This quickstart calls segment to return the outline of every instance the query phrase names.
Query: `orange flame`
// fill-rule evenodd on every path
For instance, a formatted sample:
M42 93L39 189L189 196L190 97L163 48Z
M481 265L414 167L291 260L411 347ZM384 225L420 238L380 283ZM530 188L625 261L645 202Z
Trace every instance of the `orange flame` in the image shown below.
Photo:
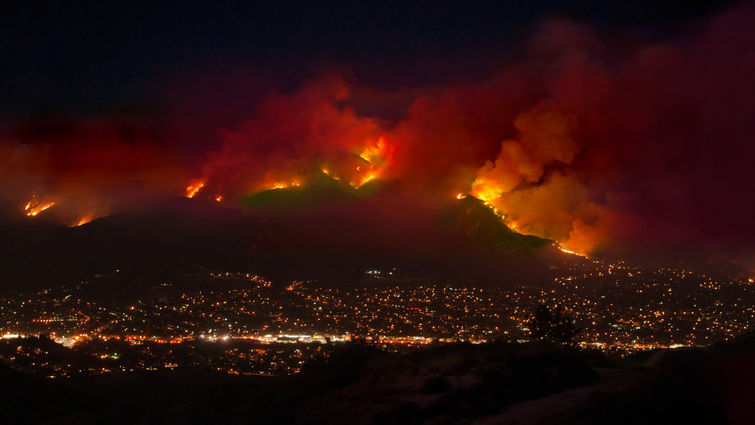
M355 169L357 174L350 184L357 189L363 185L371 181L376 179L380 176L387 166L387 160L392 150L392 146L386 142L384 138L380 137L375 143L364 148L359 154L359 158L367 163L365 169L361 165L357 165Z
M329 168L325 167L321 167L321 169L322 173L328 176L334 180L336 181L340 181L340 178L331 172Z
M88 223L92 221L92 216L90 215L86 215L81 218L72 226L70 227L78 227Z
M40 213L56 205L56 202L52 201L46 202L40 202L37 195L33 194L31 200L27 202L24 208L26 215L31 217L36 216Z
M297 177L296 179L294 179L289 182L275 182L270 185L268 189L271 190L283 189L291 187L300 187L301 183Z
M38 206L33 207L27 212L27 216L35 216L44 211L52 207L57 203L53 202L49 202L47 203L38 205Z
M377 141L373 146L368 146L363 149L359 155L362 159L374 166L379 165L385 160L388 146L383 137L379 137Z
M186 188L186 191L185 196L188 198L192 198L204 187L205 183L203 181L199 181L191 184Z
M357 188L358 188L367 183L377 178L377 177L374 173L368 175L363 178L362 179L356 187Z
M563 247L560 244L556 246L559 250L565 253L582 257L588 258L589 257L585 254L581 253L571 250L567 249Z
M483 178L478 178L472 183L472 187L470 193L474 196L482 201L487 205L502 195L503 191L493 183Z

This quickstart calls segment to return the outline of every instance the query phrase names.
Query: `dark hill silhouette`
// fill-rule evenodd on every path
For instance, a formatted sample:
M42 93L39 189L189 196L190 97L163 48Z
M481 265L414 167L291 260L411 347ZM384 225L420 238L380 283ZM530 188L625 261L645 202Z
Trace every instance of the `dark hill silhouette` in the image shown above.
M306 188L297 187L266 191L242 200L243 209L224 208L215 202L180 198L104 217L78 227L68 228L37 217L13 216L0 222L0 280L5 290L31 289L91 279L93 274L108 274L118 270L132 274L127 280L136 281L136 277L170 273L184 273L207 269L252 271L283 282L293 279L320 279L324 284L357 285L365 278L364 271L370 268L398 268L397 278L415 282L424 280L470 282L484 284L535 283L546 280L542 253L554 251L549 241L512 232L489 209L473 198L466 198L449 207L440 216L415 214L413 208L398 203L382 204L379 196L366 198L365 193L382 190L377 183L357 190L326 179Z
M504 224L501 218L474 196L466 196L441 216L440 220L442 224L458 235L496 248L506 252L515 253L529 252L554 245L553 241L529 235L523 235L514 231Z

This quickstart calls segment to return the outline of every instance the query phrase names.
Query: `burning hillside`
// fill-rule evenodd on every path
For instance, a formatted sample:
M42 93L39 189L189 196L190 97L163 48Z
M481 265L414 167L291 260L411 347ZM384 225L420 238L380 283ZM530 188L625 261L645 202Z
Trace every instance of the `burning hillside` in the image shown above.
M186 135L201 124L168 114L170 119L104 119L70 118L49 123L30 121L10 126L0 141L0 176L3 193L30 217L43 215L73 227L115 212L151 205L176 195L211 202L222 208L235 208L251 196L275 189L307 188L323 176L357 190L377 182L401 187L399 200L377 190L380 208L396 211L410 197L416 208L438 212L469 195L481 200L513 231L557 241L565 252L583 253L636 249L652 245L715 247L723 245L748 250L753 237L750 222L751 201L742 193L752 193L748 156L753 64L749 58L754 34L733 11L719 15L684 40L637 44L616 54L606 54L606 40L587 25L559 20L544 21L531 37L522 58L478 80L389 94L328 71L293 88L273 89L228 116L242 117L216 125L205 145L187 147L176 134ZM363 112L398 97L405 103L385 116ZM203 102L181 106L198 109L191 117L202 116ZM727 205L725 220L720 219L721 205ZM752 10L743 7L738 13L752 16ZM31 193L45 194L44 198L28 199Z

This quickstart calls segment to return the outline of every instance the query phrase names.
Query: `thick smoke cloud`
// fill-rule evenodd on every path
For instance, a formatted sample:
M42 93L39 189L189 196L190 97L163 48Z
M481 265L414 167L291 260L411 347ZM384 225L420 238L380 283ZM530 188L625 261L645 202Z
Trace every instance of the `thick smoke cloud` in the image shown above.
M349 87L340 77L323 77L309 82L292 94L273 93L266 97L256 108L252 116L232 129L225 129L220 132L221 148L211 152L202 167L201 180L207 184L211 193L222 193L226 196L241 196L278 186L303 185L313 173L324 172L350 183L357 185L372 172L377 172L387 166L390 159L390 148L382 138L382 130L377 119L358 115L351 109L341 104L349 96Z
M633 245L708 243L751 245L753 235L746 211L752 211L752 200L743 193L752 193L752 178L746 158L754 157L747 115L755 109L754 59L755 35L743 16L755 16L750 7L723 14L683 41L637 46L617 54L608 54L603 42L587 26L560 21L545 22L533 37L527 59L519 65L538 80L529 87L530 103L510 119L514 128L507 134L501 126L499 150L478 169L469 191L497 207L518 230L555 239L565 245L584 252ZM451 116L465 124L488 114L478 112L461 101L426 110L422 117L410 117L407 127L431 117ZM435 144L444 144L457 140L458 147L467 142L479 148L488 144L478 143L481 133L470 130L465 133L439 119L435 128ZM509 92L489 84L480 98L484 105L489 97L509 98ZM441 152L439 164L452 156L464 160L465 156L452 151L446 159ZM508 121L511 111L501 107L499 118ZM526 87L530 81L524 76L519 84ZM496 120L490 117L488 127Z
M20 209L27 203L56 204L45 215L67 224L73 225L114 212L139 206L176 192L187 175L172 159L175 155L157 142L155 131L146 125L130 122L103 121L98 122L67 119L30 126L22 125L8 131L0 145L0 185L5 201L14 201Z
M125 137L113 126L88 125L56 141L6 137L0 155L3 183L16 199L25 199L31 191L45 192L45 196L105 199L110 206L116 203L107 191L132 184L156 193L182 194L188 184L204 183L197 197L230 201L264 189L295 184L306 185L313 175L324 172L356 187L373 178L403 186L402 201L409 193L431 205L454 202L457 193L470 193L497 207L516 230L557 240L564 245L583 252L691 244L708 250L732 246L735 252L753 255L752 196L755 190L750 163L754 157L751 116L755 109L755 10L749 5L726 11L677 38L663 42L621 44L600 35L589 25L560 20L544 21L527 42L521 58L480 81L429 87L409 87L393 94L362 86L353 78L327 74L305 81L299 88L260 95L260 84L255 84L256 106L231 113L242 118L209 131L203 117L224 106L200 102L187 106L191 120L169 122L181 132L164 131ZM200 134L208 138L203 152L197 141L163 140ZM380 202L398 202L382 196ZM197 92L214 92L204 86Z

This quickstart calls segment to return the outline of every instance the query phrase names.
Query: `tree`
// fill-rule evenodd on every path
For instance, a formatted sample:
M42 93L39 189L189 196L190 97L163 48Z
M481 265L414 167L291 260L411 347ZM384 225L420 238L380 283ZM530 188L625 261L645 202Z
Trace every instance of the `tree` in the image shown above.
M561 305L559 305L552 311L547 305L541 304L535 312L528 322L529 333L532 339L542 340L562 344L567 344L571 345L575 343L574 338L581 331L575 327L574 319L570 316L565 314Z

